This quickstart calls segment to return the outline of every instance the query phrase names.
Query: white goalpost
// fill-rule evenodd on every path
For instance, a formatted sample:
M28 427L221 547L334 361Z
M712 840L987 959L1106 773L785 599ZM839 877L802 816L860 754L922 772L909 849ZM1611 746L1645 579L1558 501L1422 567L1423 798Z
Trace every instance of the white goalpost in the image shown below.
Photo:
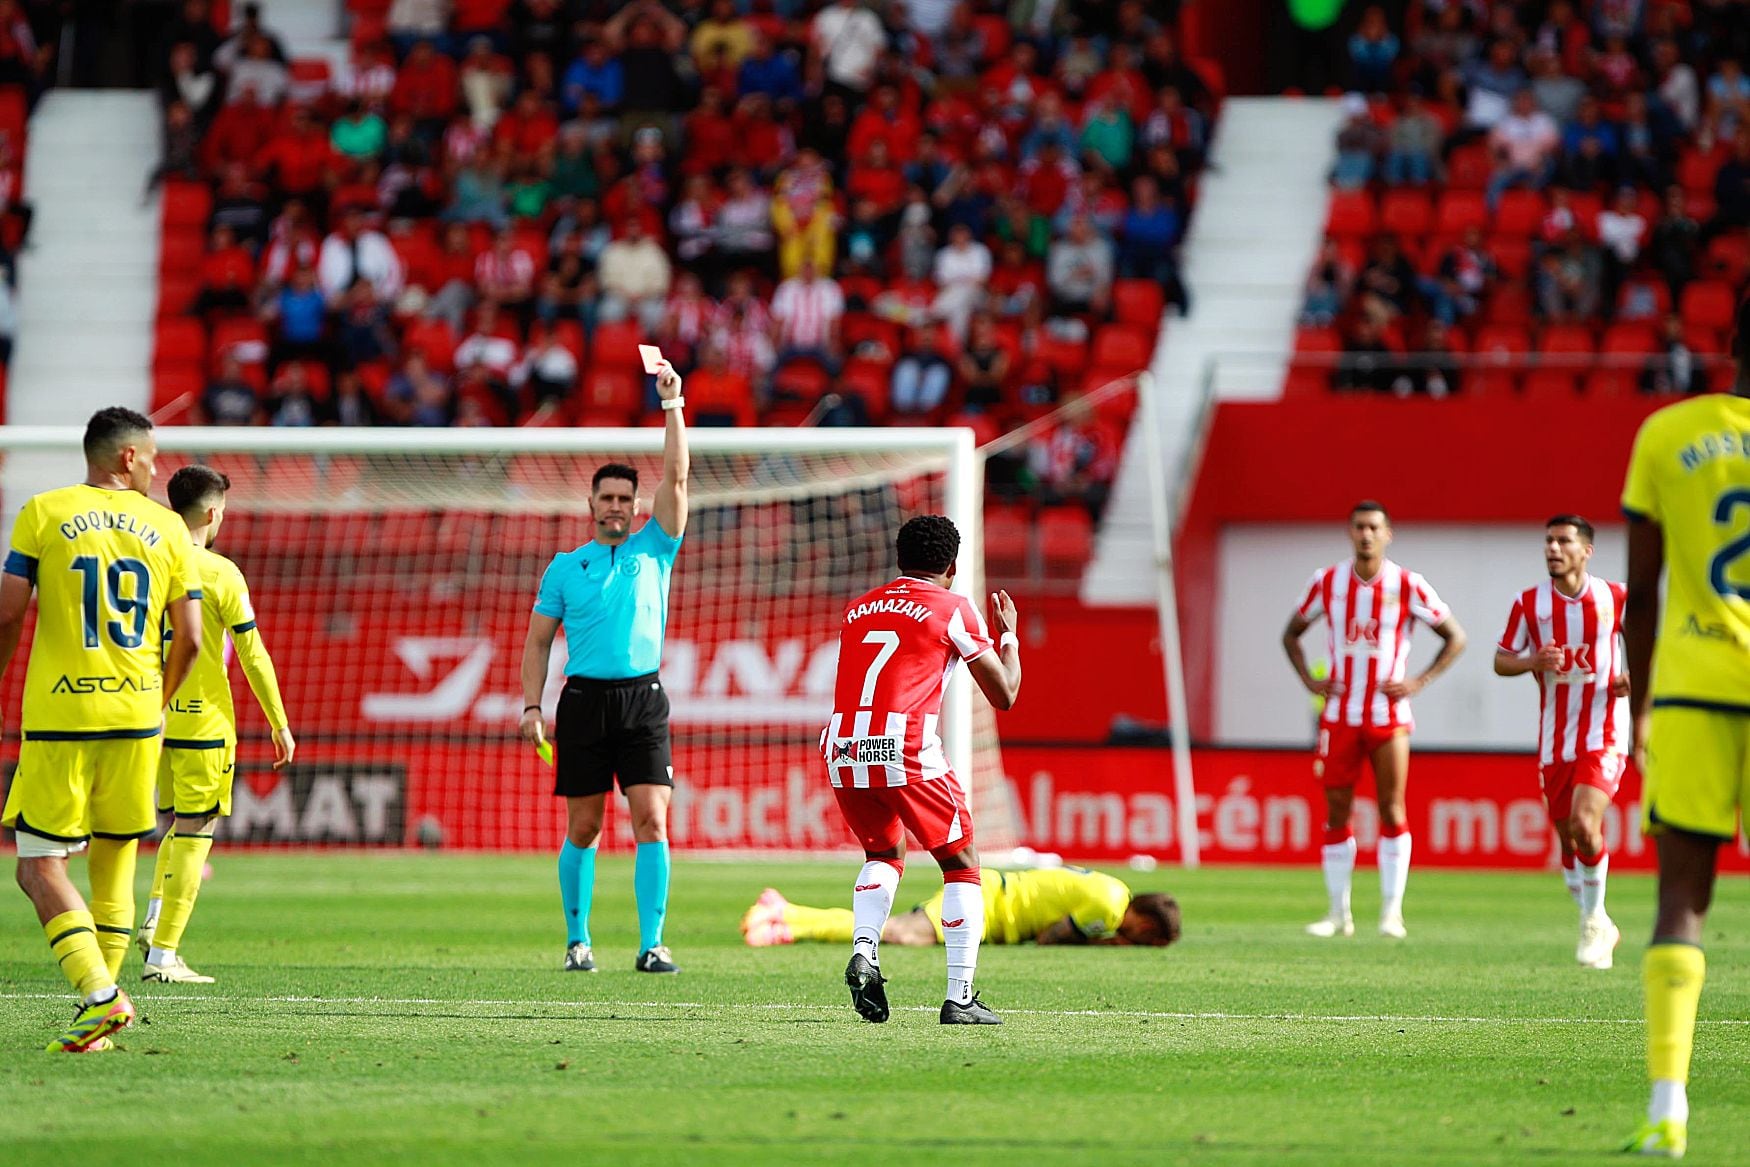
M539 574L553 555L590 539L589 476L602 461L628 461L639 470L645 506L660 475L662 429L290 429L160 428L156 498L175 469L196 460L226 472L234 485L216 547L244 568L300 740L300 765L284 780L265 767L265 732L249 693L236 681L242 740L232 837L261 843L421 844L483 849L546 848L562 820L546 769L515 740L518 662ZM809 851L849 845L818 764L818 734L829 713L838 618L844 603L891 576L896 527L914 513L946 513L964 535L958 588L982 606L982 465L968 429L692 429L691 519L675 570L663 671L674 708L677 844L696 850ZM950 759L976 809L981 841L996 852L1019 841L990 713L964 675L949 687L943 732ZM28 495L82 479L81 430L70 427L0 427L0 506L7 528ZM547 698L555 701L565 654L555 651ZM630 826L616 815L606 842L626 845ZM3 694L15 711L24 670L16 669Z

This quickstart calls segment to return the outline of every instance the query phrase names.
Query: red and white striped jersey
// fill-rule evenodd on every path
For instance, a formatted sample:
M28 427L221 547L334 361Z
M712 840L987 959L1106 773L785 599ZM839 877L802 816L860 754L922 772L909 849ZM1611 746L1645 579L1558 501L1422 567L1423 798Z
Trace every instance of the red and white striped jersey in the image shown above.
M1621 751L1628 722L1627 699L1611 696L1612 682L1625 671L1620 637L1626 592L1624 584L1587 577L1577 597L1566 597L1548 580L1523 592L1515 601L1498 648L1518 656L1539 651L1547 643L1563 649L1563 661L1560 670L1535 674L1540 688L1540 764L1567 762L1589 753Z
M1413 721L1408 700L1390 701L1379 689L1380 685L1405 678L1413 619L1435 628L1446 620L1451 612L1423 577L1386 559L1373 580L1360 580L1349 561L1325 569L1312 576L1297 613L1309 622L1324 618L1328 627L1329 658L1337 691L1324 702L1323 723L1382 728L1412 727Z
M971 599L926 581L903 576L852 601L843 615L832 718L820 740L834 787L885 788L947 777L950 771L939 729L945 686L960 661L971 661L994 648L984 620Z

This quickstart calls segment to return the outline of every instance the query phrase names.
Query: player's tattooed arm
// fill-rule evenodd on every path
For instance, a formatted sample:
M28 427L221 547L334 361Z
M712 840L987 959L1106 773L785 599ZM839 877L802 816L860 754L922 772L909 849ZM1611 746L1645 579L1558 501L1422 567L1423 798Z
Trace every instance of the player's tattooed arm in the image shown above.
M1043 930L1037 935L1035 942L1039 945L1084 945L1088 943L1088 939L1075 924L1072 918L1066 916Z

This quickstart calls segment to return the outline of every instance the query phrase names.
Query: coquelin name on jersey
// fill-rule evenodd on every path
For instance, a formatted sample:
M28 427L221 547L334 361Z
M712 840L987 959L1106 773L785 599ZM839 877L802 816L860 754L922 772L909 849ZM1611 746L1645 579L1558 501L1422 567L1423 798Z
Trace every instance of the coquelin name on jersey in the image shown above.
M69 541L76 540L80 534L90 531L114 530L138 536L148 547L156 547L162 539L159 532L152 526L140 520L137 516L122 512L92 510L76 514L59 525L59 533Z

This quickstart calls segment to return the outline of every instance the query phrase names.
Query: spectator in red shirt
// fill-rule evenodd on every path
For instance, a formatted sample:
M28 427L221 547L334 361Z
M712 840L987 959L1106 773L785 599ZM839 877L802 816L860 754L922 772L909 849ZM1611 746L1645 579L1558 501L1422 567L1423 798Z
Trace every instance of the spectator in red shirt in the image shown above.
M524 89L518 96L512 108L499 119L494 130L496 143L507 144L517 155L536 156L555 143L558 132L558 121L551 109L544 104L539 94L531 89Z
M753 397L752 383L747 373L730 367L723 343L711 343L704 346L701 365L688 375L687 386L694 399L693 420L695 424L710 426L733 426L744 415L750 414Z
M255 262L248 249L238 244L234 231L230 227L222 225L214 228L209 239L208 252L201 265L202 286L194 305L195 313L206 316L220 310L247 310L250 306L256 279Z
M715 173L729 166L737 151L735 120L726 111L722 90L711 85L702 90L699 105L685 118L683 136L686 146L681 159L682 174L690 175Z
M288 131L268 142L254 160L256 170L281 192L303 198L313 204L325 202L324 187L335 157L327 134L304 107L293 107Z
M511 230L503 228L496 233L492 246L480 255L475 267L474 279L479 295L486 304L500 305L525 318L532 311L536 284L536 268L532 257L527 250L520 246Z
M875 206L879 215L886 217L896 215L904 198L907 186L903 174L893 163L885 140L876 137L870 143L862 163L852 170L846 185L846 195L853 200L867 200Z
M1079 174L1079 168L1073 158L1065 153L1055 140L1048 139L1041 143L1038 155L1022 163L1018 172L1019 188L1024 202L1034 214L1050 217L1062 206Z
M851 126L847 148L848 155L853 158L865 157L871 144L877 140L884 142L891 157L898 162L909 161L914 155L922 127L916 116L900 108L897 91L891 85L881 85L874 90L872 104L858 114Z
M425 315L447 320L453 332L460 333L475 296L473 285L476 257L469 228L463 223L451 223L445 227L438 249L411 273L410 282L423 290L427 297Z
M1036 326L1042 318L1046 286L1043 264L1029 258L1024 243L1017 239L1010 239L1002 244L999 259L992 272L988 286L990 295L989 306L998 316L1008 319L1019 319L1029 328Z
M733 160L736 165L755 172L764 180L770 180L788 152L788 131L772 118L770 98L762 93L750 93L738 103L733 119Z
M1035 440L1028 450L1030 467L1043 487L1047 504L1078 503L1087 509L1092 519L1097 522L1105 509L1117 468L1120 444L1107 425L1101 422L1084 399L1078 398L1066 404L1063 421L1045 437Z
M276 122L274 111L261 105L252 93L223 106L213 120L202 147L204 160L209 169L218 169L234 162L254 164L264 142L272 136Z
M391 107L398 113L405 113L433 128L439 127L455 115L458 105L458 81L456 67L450 59L437 53L430 42L422 40L416 43L399 69L396 83L391 99Z

